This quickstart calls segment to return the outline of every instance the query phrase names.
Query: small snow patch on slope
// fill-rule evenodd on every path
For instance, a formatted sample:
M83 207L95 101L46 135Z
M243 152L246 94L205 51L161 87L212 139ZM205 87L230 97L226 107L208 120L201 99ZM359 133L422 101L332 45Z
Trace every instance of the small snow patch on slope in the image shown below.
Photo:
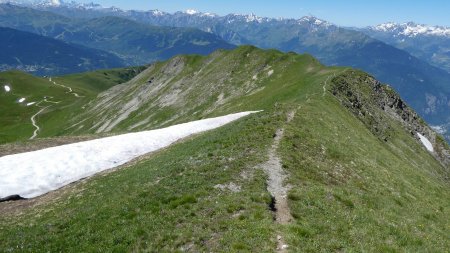
M5 85L4 88L5 92L10 92L11 90L11 88L7 85Z
M26 198L30 198L38 196L99 172L116 167L144 154L166 147L178 140L193 134L217 128L230 122L256 112L242 112L219 117L195 121L155 130L127 134L71 144L25 153L0 157L0 198L17 194Z
M21 98L17 101L20 103L24 102L26 99L25 98Z
M426 148L428 151L433 152L434 152L434 149L432 144L426 137L419 133L416 134L419 136L419 137L422 143Z

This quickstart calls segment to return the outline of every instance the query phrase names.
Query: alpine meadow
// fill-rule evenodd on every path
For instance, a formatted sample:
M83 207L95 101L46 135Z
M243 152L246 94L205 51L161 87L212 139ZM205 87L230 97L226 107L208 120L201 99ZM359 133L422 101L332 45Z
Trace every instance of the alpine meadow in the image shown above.
M53 1L0 1L0 173L0 252L448 252L450 245L450 134L450 76L447 57L450 28L412 23L385 23L368 27L343 27L312 16L296 19L237 14L220 15L196 11L129 10L92 3Z

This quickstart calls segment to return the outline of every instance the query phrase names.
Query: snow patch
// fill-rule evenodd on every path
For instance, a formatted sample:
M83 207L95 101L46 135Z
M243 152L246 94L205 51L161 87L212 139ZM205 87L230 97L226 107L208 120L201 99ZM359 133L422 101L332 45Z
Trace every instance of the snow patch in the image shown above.
M6 85L4 85L4 88L5 92L10 92L11 90L10 86Z
M327 28L333 25L333 24L324 20L322 20L316 17L312 16L306 16L297 20L297 22L298 24L309 23L309 24L321 27L323 27Z
M51 0L50 2L52 6L60 6L61 4L62 3L58 0Z
M0 158L0 198L17 194L26 198L36 197L102 171L119 166L141 155L166 147L178 140L193 134L217 128L240 118L256 112L252 111L233 114L220 117L195 121L155 130L132 133L99 139L49 148L31 152L5 156Z
M256 22L261 23L263 22L263 18L259 17L252 13L246 16L246 21L247 23L252 22Z
M20 103L24 102L26 99L27 98L21 98L17 101Z
M274 71L275 70L269 70L268 73L269 78L271 75L273 75Z
M189 15L194 15L200 13L196 10L192 9L189 9L184 12Z
M419 135L420 140L427 150L431 152L434 152L434 149L432 144L429 140L429 139L422 135L423 134L417 133L418 137Z
M213 18L214 17L218 17L218 15L214 13L211 13L207 12L205 13L201 13L201 16L204 17L209 17Z
M161 16L165 15L165 13L159 10L152 10L151 13L155 16Z
M37 102L30 102L26 104L26 106L30 106L35 104Z
M415 37L421 35L429 36L433 36L450 37L450 28L441 26L435 26L420 24L416 24L412 22L402 23L401 24L392 22L387 22L389 23L384 23L370 28L377 31L386 32L390 32L396 34L393 36L401 36L401 35L409 37Z

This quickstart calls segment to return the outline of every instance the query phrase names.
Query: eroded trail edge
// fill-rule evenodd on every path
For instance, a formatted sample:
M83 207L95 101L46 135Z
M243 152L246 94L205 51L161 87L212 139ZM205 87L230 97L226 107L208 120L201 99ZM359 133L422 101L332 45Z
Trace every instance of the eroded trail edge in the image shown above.
M287 201L287 194L290 189L290 185L285 185L284 182L288 175L283 169L281 160L277 152L280 142L284 135L284 128L280 128L276 130L273 142L268 152L268 161L261 165L263 169L268 176L268 184L267 189L271 195L274 203L275 221L280 224L287 224L293 220ZM285 252L288 246L284 241L281 235L277 235L277 240L278 244L277 248L277 252ZM294 119L295 111L290 111L287 115L287 124Z

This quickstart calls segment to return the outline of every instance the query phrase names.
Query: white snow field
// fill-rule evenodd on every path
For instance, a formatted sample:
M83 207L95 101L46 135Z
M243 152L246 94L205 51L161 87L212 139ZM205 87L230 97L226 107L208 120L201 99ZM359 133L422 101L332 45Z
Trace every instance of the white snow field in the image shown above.
M419 136L419 137L422 143L429 152L434 152L434 149L432 144L426 137L419 133L416 134Z
M7 85L5 85L4 88L5 92L10 92L11 90L11 88Z
M161 129L126 134L60 146L24 153L0 157L0 198L2 198L16 194L26 198L30 198L38 196L99 172L116 167L144 154L166 147L178 140L193 134L217 128L240 118L256 112L252 111L227 115L220 117L200 120L176 125Z

